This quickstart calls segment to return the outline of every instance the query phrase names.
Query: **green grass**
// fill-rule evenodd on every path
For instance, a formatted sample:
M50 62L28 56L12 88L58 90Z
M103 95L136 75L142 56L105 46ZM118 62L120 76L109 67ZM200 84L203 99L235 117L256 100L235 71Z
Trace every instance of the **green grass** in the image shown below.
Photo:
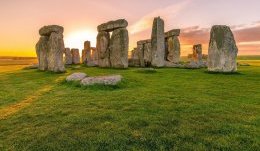
M10 72L0 71L0 110L17 103L35 94L38 90L47 85L53 86L51 90L41 95L28 106L5 119L0 121L0 150L127 150L253 150L259 150L260 144L260 88L260 67L254 65L239 67L238 74L209 74L203 69L196 70L167 68L161 69L156 69L156 72L142 72L137 68L132 68L125 70L90 68L85 67L75 68L69 68L66 74L56 74L34 70L18 70ZM71 73L84 72L91 76L115 74L120 74L125 78L118 86L112 87L101 86L83 87L78 84L64 82L65 77Z

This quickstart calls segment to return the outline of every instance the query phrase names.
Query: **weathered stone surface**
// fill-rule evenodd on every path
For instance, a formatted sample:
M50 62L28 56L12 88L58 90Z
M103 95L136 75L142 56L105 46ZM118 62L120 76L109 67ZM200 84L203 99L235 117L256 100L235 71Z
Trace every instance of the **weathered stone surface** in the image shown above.
M124 19L118 19L120 20L110 21L109 22L99 25L97 28L99 32L103 31L110 32L120 28L126 28L128 26L128 22Z
M208 71L215 72L236 72L237 70L237 62L236 62L238 50L233 34L229 27L224 25L216 25L212 27L210 35L210 40L208 52Z
M182 68L185 66L183 64L175 63L167 61L165 61L165 67L174 68Z
M154 19L153 24L152 34L151 38L152 56L152 66L159 67L163 67L165 62L165 43L164 26L164 21L159 17L158 17Z
M65 48L65 53L64 51L65 55L65 64L67 65L71 65L72 63L72 56L70 48Z
M87 74L83 73L74 73L72 74L68 76L67 76L66 80L67 82L74 81L80 81L87 77Z
M137 42L137 53L139 61L139 63L141 67L145 67L144 56L144 43Z
M114 30L112 34L110 43L109 47L110 51L110 59L111 67L116 68L127 68L128 66L128 52L129 40L128 33L127 29L123 28L119 28L119 29Z
M36 45L36 52L38 60L39 66L39 70L40 70L44 71L48 69L47 52L48 54L48 37L44 36L41 36L39 40Z
M128 65L132 67L136 67L140 66L140 63L138 53L137 48L134 48L131 52L131 58L128 59Z
M62 34L58 34L54 32L52 32L49 38L48 43L48 54L47 52L48 69L49 71L58 72L65 72L65 69L63 61L64 46L63 36Z
M171 30L165 33L165 38L176 36L179 36L180 34L180 29L175 29Z
M151 40L147 40L145 44L144 45L144 62L146 67L147 67L151 66L152 60L152 51L151 44Z
M62 26L54 25L48 25L50 26L46 26L42 27L39 31L39 34L42 36L50 36L53 32L57 34L63 34L64 28Z
M97 42L96 47L98 55L98 63L99 67L110 67L109 54L109 50L110 34L107 32L99 32L97 36Z
M73 48L72 50L71 48L72 59L72 63L75 64L80 64L80 58L79 49L77 49Z
M180 44L179 40L177 36L172 36L174 37L168 37L167 40L167 60L173 63L179 63L180 59Z
M85 41L84 44L84 49L82 51L82 63L84 64L88 64L89 60L90 62L91 56L91 45L90 41Z
M202 51L202 45L200 44L196 44L198 45L194 45L193 48L193 60L199 64L202 64L203 63L202 56L203 58Z
M95 47L91 47L91 64L90 62L89 66L98 66L98 53L96 48Z
M90 77L84 78L81 82L82 85L86 86L98 84L101 85L117 85L120 81L121 83L122 77L121 75L114 75L112 76L104 76L94 77Z

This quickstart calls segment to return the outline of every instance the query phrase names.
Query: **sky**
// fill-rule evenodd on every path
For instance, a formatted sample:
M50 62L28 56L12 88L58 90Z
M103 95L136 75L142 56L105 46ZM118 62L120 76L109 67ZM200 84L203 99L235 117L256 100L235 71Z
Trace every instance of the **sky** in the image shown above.
M178 28L181 29L180 39L181 45L181 55L184 56L192 52L192 45L200 43L203 44L203 53L207 54L207 49L209 41L209 34L211 26L216 25L226 25L230 26L234 34L239 50L239 55L260 55L260 0L123 0L30 0L0 0L0 56L36 56L35 49L35 45L40 37L38 31L42 26L56 24L64 27L64 41L66 47L82 49L84 41L90 40L93 47L96 45L97 26L107 21L125 18L129 24L127 28L129 32L129 51L135 47L138 40L150 39L152 26L153 18L159 16L165 21L165 31Z

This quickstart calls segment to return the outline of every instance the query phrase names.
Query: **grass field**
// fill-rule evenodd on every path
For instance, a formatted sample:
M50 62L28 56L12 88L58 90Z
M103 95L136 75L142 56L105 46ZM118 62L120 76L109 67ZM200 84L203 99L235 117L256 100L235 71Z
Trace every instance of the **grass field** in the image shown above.
M78 69L70 68L66 74L56 74L34 70L23 70L16 65L0 67L0 150L129 150L248 150L255 151L260 149L260 60L243 58L242 61L250 64L252 66L240 66L237 74L208 74L205 69L196 70L163 68L154 73L138 72L138 68L130 68L126 70L106 69L82 67ZM82 87L76 84L69 84L64 82L65 76L75 72L84 72L91 76L115 74L121 74L124 78L123 82L114 87L97 86L87 87Z

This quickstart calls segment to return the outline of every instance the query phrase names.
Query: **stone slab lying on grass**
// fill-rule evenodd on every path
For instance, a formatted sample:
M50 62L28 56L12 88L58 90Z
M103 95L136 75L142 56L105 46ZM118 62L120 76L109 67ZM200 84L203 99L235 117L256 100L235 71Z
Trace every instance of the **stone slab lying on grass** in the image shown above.
M121 75L114 75L112 76L104 76L90 77L84 78L81 82L82 85L85 86L93 85L97 84L102 85L117 85L120 81L121 83L122 77Z
M73 81L80 81L88 76L86 75L88 74L82 73L74 73L70 75L66 78L67 83L68 82Z

